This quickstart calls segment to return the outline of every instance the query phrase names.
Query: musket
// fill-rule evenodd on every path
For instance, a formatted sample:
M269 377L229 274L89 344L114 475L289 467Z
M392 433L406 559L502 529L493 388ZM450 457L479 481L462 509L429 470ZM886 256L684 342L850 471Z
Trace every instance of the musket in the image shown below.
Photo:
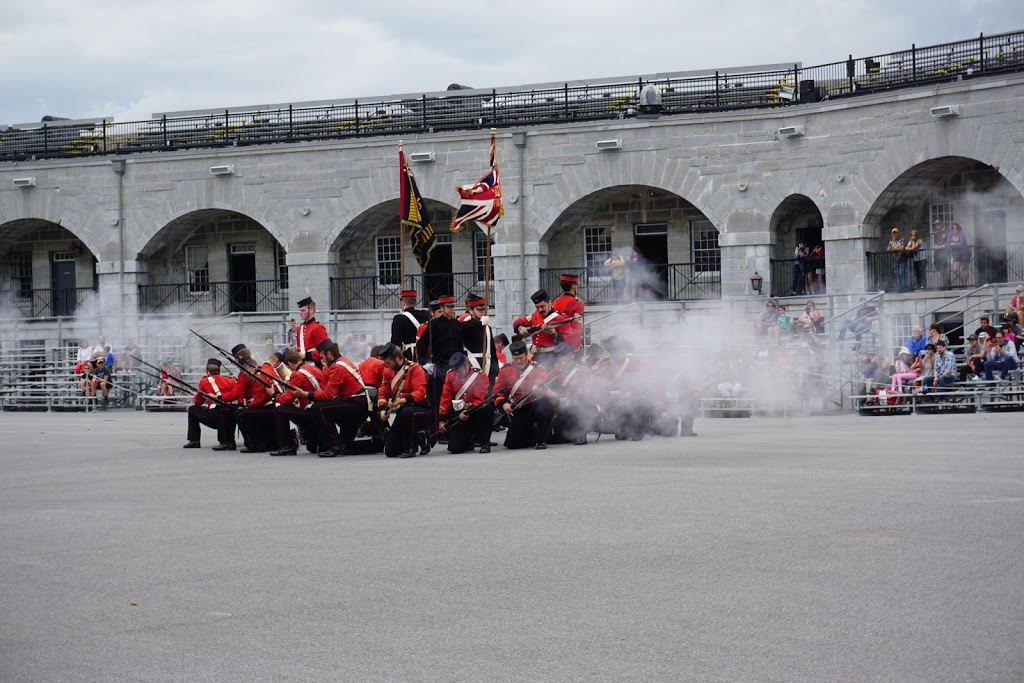
M286 382L286 381L263 370L257 365L255 370L251 369L239 361L231 354L227 351L216 345L198 333L191 329L189 331L212 347L247 375L267 389L274 390L273 383L278 383L294 391L300 388ZM270 383L262 379L260 375L266 376L270 379Z
M459 414L454 417L444 421L446 430L449 430L457 424L460 420L460 416L465 413L468 417L485 408L492 407L491 402L493 398L489 393L481 403L459 412ZM432 447L445 432L439 429L427 437Z
M141 374L150 378L177 384L179 388L198 394L211 401L226 407L231 407L231 405L214 395L202 391L194 387L181 379L169 376L165 379L151 373L140 370L136 370Z
M541 331L545 328L552 327L556 327L573 322L577 321L575 316L563 320L550 323L545 323L541 325L532 326L527 328L527 333L524 335L517 333L512 336L512 341L518 341L535 334Z

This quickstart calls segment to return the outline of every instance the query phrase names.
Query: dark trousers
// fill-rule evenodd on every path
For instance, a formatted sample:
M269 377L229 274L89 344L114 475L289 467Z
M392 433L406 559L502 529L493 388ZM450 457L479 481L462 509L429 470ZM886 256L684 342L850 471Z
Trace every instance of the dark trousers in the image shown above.
M488 406L480 409L470 415L467 420L455 420L451 427L447 430L448 438L448 444L447 448L450 453L457 454L473 449L475 440L480 446L489 444L493 418L493 406ZM456 417L456 413L449 413L447 419L451 420Z
M298 407L292 404L278 406L275 410L275 423L277 438L280 447L299 446L293 442L290 430L290 424L295 424L300 431L306 443L307 450L312 453L318 452L319 436L314 417L310 409Z
M238 427L242 434L245 445L248 449L256 451L264 451L278 448L273 408L272 403L257 407L250 407L238 409L235 414Z
M428 375L427 392L427 401L431 415L433 429L436 429L439 422L439 413L440 400L444 387L448 366L444 364L435 363L434 375Z
M552 424L552 443L573 443L593 430L597 413L596 406L592 403L579 400L559 402Z
M532 447L539 443L547 443L554 411L553 403L548 398L541 398L522 406L512 414L504 445L507 449L515 449Z
M431 429L432 425L433 414L429 406L422 404L414 404L400 407L396 413L396 417L385 438L384 451L387 456L397 456L404 452L414 452L418 447L417 431Z
M365 398L359 397L354 399L322 401L314 402L308 412L312 413L312 420L318 435L319 446L323 449L332 448L340 444L347 449L351 447L360 425L366 421L368 414Z
M204 425L217 431L218 437L218 442L225 442L223 437L220 412L221 412L220 406L215 406L211 407L204 404L202 405L193 405L188 408L188 418L187 441L199 443L201 439L201 430L200 425Z

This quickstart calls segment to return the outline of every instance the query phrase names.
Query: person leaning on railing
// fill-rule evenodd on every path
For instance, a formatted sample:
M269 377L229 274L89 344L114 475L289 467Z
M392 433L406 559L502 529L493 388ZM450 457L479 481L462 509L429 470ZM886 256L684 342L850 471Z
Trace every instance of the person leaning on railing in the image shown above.
M947 243L952 270L950 284L956 287L966 287L969 279L969 266L971 258L971 251L962 228L958 223L953 223L951 231L947 234Z
M904 251L911 264L913 279L912 288L919 289L926 287L926 271L927 267L926 254L924 250L924 245L917 230L912 230L910 236L904 247Z
M898 291L909 291L909 280L907 270L907 255L905 252L905 241L901 238L899 228L893 227L890 232L890 240L887 246L886 251L893 254L893 271L896 281L896 287Z

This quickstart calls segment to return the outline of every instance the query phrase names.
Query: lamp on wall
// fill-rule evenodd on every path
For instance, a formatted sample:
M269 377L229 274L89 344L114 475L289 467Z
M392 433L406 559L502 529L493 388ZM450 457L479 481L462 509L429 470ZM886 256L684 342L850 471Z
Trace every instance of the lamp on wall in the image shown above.
M752 290L754 293L759 295L762 291L763 279L755 269L755 273L751 276L750 281Z

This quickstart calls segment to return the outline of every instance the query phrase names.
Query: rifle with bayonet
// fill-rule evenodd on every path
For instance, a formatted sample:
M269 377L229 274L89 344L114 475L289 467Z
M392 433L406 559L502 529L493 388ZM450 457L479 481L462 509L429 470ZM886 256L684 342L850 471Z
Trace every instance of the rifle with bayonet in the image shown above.
M491 402L493 398L489 393L481 403L462 410L455 416L444 421L445 429L440 429L428 436L427 438L431 446L435 445L440 437L458 423L461 415L465 414L468 418L477 412L489 407L493 408Z
M233 407L215 395L204 392L193 386L181 379L169 375L165 378L140 369L135 370L144 376L177 385L176 388L182 389L199 395L224 407ZM149 367L155 369L155 367L133 356L128 356Z
M209 345L238 368L242 372L248 375L254 380L273 393L279 393L274 385L278 384L294 391L301 388L289 383L279 376L269 373L261 368L258 363L254 369L248 367L244 364L236 359L232 354L213 343L193 330L188 330L196 336ZM264 380L261 375L268 378L269 382Z

